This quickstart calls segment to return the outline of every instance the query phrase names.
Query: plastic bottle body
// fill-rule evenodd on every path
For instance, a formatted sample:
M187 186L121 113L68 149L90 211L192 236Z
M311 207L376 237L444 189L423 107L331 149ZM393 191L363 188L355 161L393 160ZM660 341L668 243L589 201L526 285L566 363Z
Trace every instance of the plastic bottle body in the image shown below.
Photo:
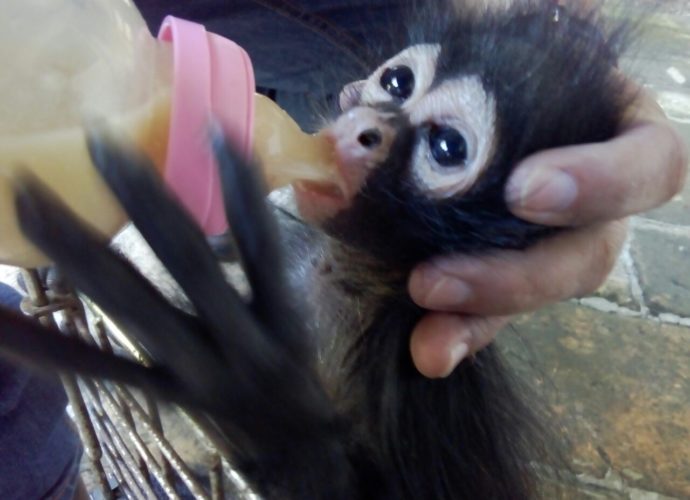
M27 169L46 183L79 216L108 238L126 223L126 216L91 164L86 145L85 123L96 119L114 134L146 152L173 193L207 234L218 234L227 230L218 175L210 148L203 138L212 115L244 156L251 157L252 143L256 162L262 165L271 189L302 179L317 181L330 178L333 173L330 143L326 137L305 135L288 115L274 103L254 93L253 69L246 53L233 42L208 32L200 25L167 17L156 40L130 0L4 0L0 8L0 135L0 262L27 267L48 264L48 260L21 235L14 206L13 177Z
M0 19L0 92L0 261L23 266L33 266L45 263L46 259L24 240L17 225L12 190L12 178L21 170L28 170L48 184L71 208L105 235L113 235L127 219L92 166L86 149L84 123L91 119L104 120L108 127L132 141L146 152L162 171L166 155L172 73L172 58L170 45L155 41L135 7L127 0L3 0Z

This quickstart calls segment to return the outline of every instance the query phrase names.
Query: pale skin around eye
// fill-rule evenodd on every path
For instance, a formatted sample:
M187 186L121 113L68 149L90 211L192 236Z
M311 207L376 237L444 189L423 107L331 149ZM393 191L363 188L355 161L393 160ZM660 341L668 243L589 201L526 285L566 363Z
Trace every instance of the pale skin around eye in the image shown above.
M638 97L627 113L628 118L619 135L608 142L555 149L538 153L524 160L516 169L507 185L506 196L513 213L527 220L553 226L574 226L578 228L546 240L523 252L507 251L487 257L450 256L420 265L410 276L409 291L416 303L430 311L414 329L410 345L413 360L418 370L427 377L438 378L448 376L461 361L491 343L499 330L510 320L511 315L534 310L551 303L591 293L601 285L613 267L625 241L627 230L626 216L649 210L670 200L684 186L688 161L687 147L650 94L629 84L632 91L638 92Z

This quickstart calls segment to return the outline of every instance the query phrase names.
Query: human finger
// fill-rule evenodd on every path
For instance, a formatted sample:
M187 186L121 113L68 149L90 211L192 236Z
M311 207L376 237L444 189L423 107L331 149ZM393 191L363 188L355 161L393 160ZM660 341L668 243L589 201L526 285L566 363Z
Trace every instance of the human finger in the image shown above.
M410 348L413 361L419 372L430 378L443 378L449 375L462 360L489 345L493 340L498 332L508 321L509 317L489 317L467 316L443 313L428 313L416 326L410 339Z
M506 197L512 212L524 219L547 225L570 226L617 219L654 208L669 200L682 188L687 173L688 155L687 146L649 94L640 91L634 105L628 111L627 124L618 136L607 142L558 148L538 153L528 158L518 166L507 184Z
M613 267L625 241L627 230L627 221L614 221L573 230L545 240L524 251L503 251L481 256L455 256L443 257L418 266L411 275L408 288L413 300L422 307L436 311L451 312L490 316L511 314L533 310L549 303L590 293L600 286Z

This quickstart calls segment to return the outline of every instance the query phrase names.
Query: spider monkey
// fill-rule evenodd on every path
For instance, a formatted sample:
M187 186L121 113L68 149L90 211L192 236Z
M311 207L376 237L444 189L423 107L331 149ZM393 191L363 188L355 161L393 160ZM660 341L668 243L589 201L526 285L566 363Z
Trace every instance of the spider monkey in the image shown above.
M268 498L393 499L534 498L539 480L534 465L550 455L543 428L493 346L482 350L443 380L428 380L415 370L409 352L409 333L424 313L406 293L406 277L415 264L439 254L526 248L555 230L516 218L505 205L504 186L512 168L524 157L546 148L605 140L615 135L628 100L614 69L627 29L606 30L596 12L575 15L547 0L538 0L492 14L418 12L418 28L402 48L365 79L345 86L340 98L342 113L328 128L339 160L339 180L335 185L296 184L296 200L308 227L266 207L260 180L217 131L211 134L223 184L227 214L252 294L245 300L223 278L217 259L197 228L151 175L146 158L98 133L88 138L93 161L133 221L193 306L193 315L170 304L146 279L66 210L47 188L27 177L17 185L17 205L22 229L80 289L134 335L155 362L146 368L42 328L3 311L1 348L5 354L44 368L68 370L136 385L206 415L216 428L234 464L260 494Z

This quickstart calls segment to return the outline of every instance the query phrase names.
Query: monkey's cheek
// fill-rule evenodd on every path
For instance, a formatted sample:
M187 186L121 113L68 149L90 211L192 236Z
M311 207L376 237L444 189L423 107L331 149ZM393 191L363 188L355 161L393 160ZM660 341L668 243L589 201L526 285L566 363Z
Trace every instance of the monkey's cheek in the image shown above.
M301 217L307 222L315 224L320 224L333 217L342 211L348 208L351 202L339 189L332 187L304 181L296 183L293 186L297 207Z

